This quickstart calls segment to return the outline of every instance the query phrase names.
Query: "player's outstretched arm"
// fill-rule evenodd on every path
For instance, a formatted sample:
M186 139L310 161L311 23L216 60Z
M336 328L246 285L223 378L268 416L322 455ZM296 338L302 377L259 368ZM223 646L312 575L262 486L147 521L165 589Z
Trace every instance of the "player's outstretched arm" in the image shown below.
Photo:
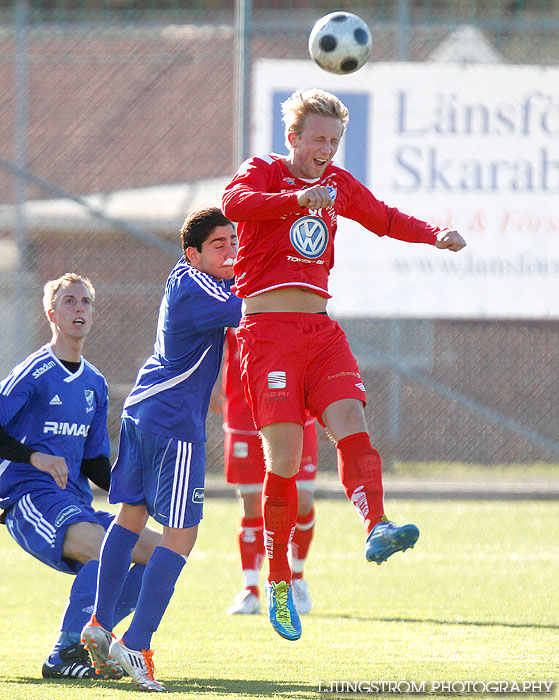
M64 458L54 455L38 452L33 452L30 458L30 462L34 467L51 475L55 482L60 488L65 489L67 484L68 474L68 468Z
M436 247L440 249L447 249L456 252L460 250L466 246L466 242L459 232L455 230L443 230L437 234Z

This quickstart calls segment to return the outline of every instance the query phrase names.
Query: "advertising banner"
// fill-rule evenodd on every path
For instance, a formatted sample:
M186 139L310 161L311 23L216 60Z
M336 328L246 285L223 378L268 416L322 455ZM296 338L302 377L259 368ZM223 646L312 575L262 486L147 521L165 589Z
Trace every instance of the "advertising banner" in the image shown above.
M252 126L252 152L286 152L280 105L294 90L318 87L336 94L350 109L350 122L335 160L368 186L379 200L431 223L458 229L467 241L467 247L457 254L379 237L347 219L339 219L335 266L331 276L331 311L341 316L480 318L559 318L559 68L494 64L463 65L439 63L370 63L352 75L330 75L309 61L263 60L256 63L254 78Z

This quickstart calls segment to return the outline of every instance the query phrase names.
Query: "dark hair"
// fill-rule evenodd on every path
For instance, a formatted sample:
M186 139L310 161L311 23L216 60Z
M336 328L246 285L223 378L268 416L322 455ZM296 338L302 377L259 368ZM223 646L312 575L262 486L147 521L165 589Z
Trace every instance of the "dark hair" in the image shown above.
M200 253L202 250L202 245L216 227L229 225L234 228L233 224L222 212L218 207L209 207L194 212L187 217L181 229L181 237L183 253L185 262L189 262L186 253L188 247L195 247Z

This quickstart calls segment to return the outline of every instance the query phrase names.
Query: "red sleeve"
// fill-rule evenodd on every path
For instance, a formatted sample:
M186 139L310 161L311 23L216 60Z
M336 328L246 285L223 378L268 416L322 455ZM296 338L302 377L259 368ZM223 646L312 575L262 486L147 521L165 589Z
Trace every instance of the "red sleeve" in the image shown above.
M297 200L297 192L270 192L270 182L271 166L256 157L243 164L230 183L226 187L222 200L222 210L226 217L233 221L258 221L271 219L290 214L303 211Z
M366 228L379 236L384 236L408 242L419 243L435 244L437 234L441 229L400 211L396 208L390 207L383 202L375 198L371 191L350 175L351 183L354 187L349 187L350 194L346 201L338 211L340 215L358 222Z

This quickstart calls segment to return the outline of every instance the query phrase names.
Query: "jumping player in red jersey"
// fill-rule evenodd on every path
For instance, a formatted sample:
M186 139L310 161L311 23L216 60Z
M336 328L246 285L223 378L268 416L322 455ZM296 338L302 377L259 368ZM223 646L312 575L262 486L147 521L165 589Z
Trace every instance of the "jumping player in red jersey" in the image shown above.
M246 400L241 379L238 344L233 330L229 329L227 333L222 388L222 406L215 406L214 410L223 412L225 437L225 474L227 482L235 485L241 502L242 512L238 539L241 563L245 587L237 596L228 610L228 614L258 614L261 610L259 591L260 572L265 555L262 509L262 486L266 470L261 438L254 425L250 408ZM305 564L314 532L315 515L314 508L314 495L318 458L318 444L315 419L308 415L304 428L302 457L296 479L298 494L298 511L293 538L290 547L294 603L299 614L311 613L312 603L307 582L303 577Z
M282 104L288 156L270 154L251 158L242 164L223 194L222 207L227 218L238 222L239 249L235 266L236 294L243 298L243 317L237 331L243 382L256 425L262 436L268 468L263 489L263 514L269 569L267 592L269 619L280 636L294 641L301 636L301 622L294 606L287 552L297 515L297 491L295 480L301 455L306 408L326 426L337 447L338 472L346 493L363 520L366 533L365 556L368 561L383 562L394 553L412 547L420 536L416 525L397 526L384 516L381 462L378 452L372 448L363 410L366 399L360 372L341 327L326 315L329 272L332 266L338 214L356 221L375 234L413 243L424 243L452 251L460 251L466 244L459 232L430 225L381 202L348 171L332 163L349 118L348 110L336 96L314 88L304 93L297 91Z

